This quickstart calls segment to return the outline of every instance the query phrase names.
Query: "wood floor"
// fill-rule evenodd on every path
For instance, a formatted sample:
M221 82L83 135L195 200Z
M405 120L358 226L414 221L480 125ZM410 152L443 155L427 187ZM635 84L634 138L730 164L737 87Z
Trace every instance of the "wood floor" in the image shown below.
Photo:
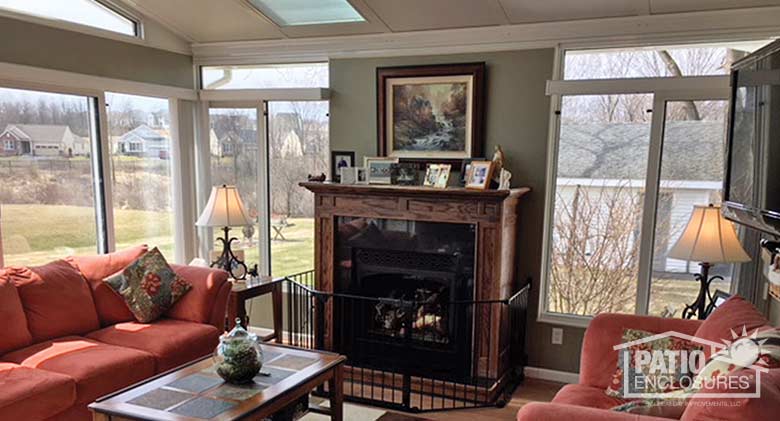
M530 402L546 402L551 400L555 394L564 385L562 384L528 378L515 391L510 402L503 408L490 407L486 408L437 412L431 412L420 414L415 414L415 416L429 420L436 421L440 420L455 421L474 421L478 420L491 421L511 421L516 419L516 414L523 405Z

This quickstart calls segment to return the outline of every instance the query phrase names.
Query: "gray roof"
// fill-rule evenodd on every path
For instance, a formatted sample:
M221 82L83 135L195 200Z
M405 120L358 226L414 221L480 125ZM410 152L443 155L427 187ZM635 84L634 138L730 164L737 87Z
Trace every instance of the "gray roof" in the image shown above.
M644 179L647 167L650 132L650 123L618 123L612 124L591 123L587 124L561 124L558 171L559 177L576 178L616 179L620 180L637 179ZM668 121L666 128L663 154L662 179L672 180L723 181L723 160L725 144L724 126L722 122L712 121Z
M130 138L135 137L150 141L163 141L168 140L164 135L146 125L147 124L143 124L139 126L121 136L120 141L123 141Z
M17 124L10 124L6 126L5 131L15 128L30 140L38 142L55 143L61 143L66 134L69 130L68 126L62 125L39 125Z

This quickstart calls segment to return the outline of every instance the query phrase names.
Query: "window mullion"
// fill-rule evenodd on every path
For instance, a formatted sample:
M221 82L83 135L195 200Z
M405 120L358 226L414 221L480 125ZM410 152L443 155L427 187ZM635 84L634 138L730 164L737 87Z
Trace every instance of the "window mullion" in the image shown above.
M270 194L270 187L269 183L270 177L269 148L268 124L269 126L268 113L268 102L263 100L258 106L257 113L258 128L257 132L259 144L257 157L258 161L257 178L257 195L259 215L258 222L259 239L258 243L259 251L259 274L271 275L271 250L270 221L271 217Z
M101 93L89 100L89 109L91 126L92 151L90 160L93 170L93 182L97 235L98 253L106 253L114 250L115 246L111 184L110 179L110 169L108 124L105 95Z
M648 314L652 271L652 264L655 240L656 212L660 187L660 177L666 107L666 98L660 94L654 94L648 162L640 237L639 261L636 310L636 314Z

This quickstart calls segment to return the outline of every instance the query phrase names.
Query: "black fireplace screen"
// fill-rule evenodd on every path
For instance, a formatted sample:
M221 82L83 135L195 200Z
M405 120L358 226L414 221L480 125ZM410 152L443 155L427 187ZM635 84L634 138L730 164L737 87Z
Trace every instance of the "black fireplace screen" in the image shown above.
M529 285L507 299L483 301L452 299L452 294L446 291L450 282L432 280L432 275L421 279L392 277L393 286L389 286L384 274L367 280L367 290L384 297L318 291L289 278L285 280L285 322L283 342L293 346L334 351L348 356L344 390L347 400L409 411L423 411L468 408L505 403L514 386L522 380L522 369L525 363L524 340ZM511 332L505 352L496 352L494 339L504 332ZM495 323L471 323L478 316ZM326 317L332 316L332 325L327 329Z

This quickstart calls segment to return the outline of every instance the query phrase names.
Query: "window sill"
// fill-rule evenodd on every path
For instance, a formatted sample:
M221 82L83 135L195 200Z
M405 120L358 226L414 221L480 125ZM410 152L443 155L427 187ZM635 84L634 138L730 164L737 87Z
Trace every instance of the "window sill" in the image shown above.
M537 318L537 322L550 324L583 328L587 328L593 317L591 316L584 316L545 312L540 312Z

